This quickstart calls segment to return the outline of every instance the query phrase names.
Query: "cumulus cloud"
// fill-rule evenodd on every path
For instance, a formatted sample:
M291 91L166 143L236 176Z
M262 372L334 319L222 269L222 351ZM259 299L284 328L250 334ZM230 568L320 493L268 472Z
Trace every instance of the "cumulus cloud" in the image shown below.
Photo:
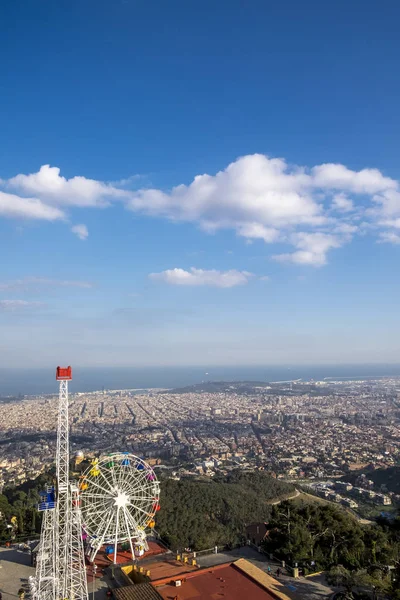
M141 190L133 193L127 204L131 210L152 214L162 215L175 220L194 221L207 229L233 228L239 232L254 230L254 225L267 228L278 228L301 224L320 225L325 221L322 205L309 192L311 178L302 171L291 171L283 159L270 159L262 154L243 157L232 163L223 171L218 172L214 177L206 174L196 176L190 185L181 185L174 187L169 194L157 189Z
M79 224L72 227L71 230L74 234L76 234L78 238L82 240L86 240L88 236L89 235L87 226L83 224Z
M62 210L52 206L47 205L37 198L22 198L16 195L0 191L0 216L12 218L17 218L38 220L53 221L63 219L65 216Z
M215 175L199 175L188 185L178 185L168 192L157 189L137 190L126 203L129 209L151 215L163 216L172 220L196 222L202 229L211 232L224 228L234 229L239 236L246 238L247 242L258 239L267 243L286 242L296 247L296 251L274 256L278 260L320 266L326 264L328 252L349 242L359 228L353 221L360 216L352 212L358 208L361 215L365 211L365 197L370 201L370 214L375 224L386 215L400 214L400 195L398 182L383 175L378 169L365 169L354 171L340 164L323 164L310 168L289 165L282 159L269 158L263 155L251 155L240 158ZM358 207L355 203L358 196L362 201Z
M334 195L332 202L332 208L340 212L349 212L353 210L354 208L353 201L348 198L345 194L341 193Z
M328 251L333 248L338 248L343 244L343 240L336 236L330 234L320 233L309 233L301 232L292 236L292 244L299 249L292 253L279 254L274 256L274 259L281 262L291 262L296 264L318 266L326 265L326 256Z
M392 219L384 219L379 222L379 226L380 225L384 227L392 228L396 229L400 229L400 218L396 218Z
M265 227L264 225L257 223L249 223L238 226L237 231L238 235L244 237L248 239L261 239L267 243L271 243L275 242L279 240L280 234L279 230L269 227Z
M27 289L45 287L50 287L54 288L61 287L67 287L89 289L94 287L92 283L86 281L62 280L40 277L29 276L24 278L1 283L0 284L0 290L6 290Z
M161 281L172 285L189 286L207 286L223 288L229 288L248 283L253 274L246 271L228 270L230 271L207 270L199 269L192 267L189 271L179 268L170 269L157 273L150 273L149 278L156 281Z
M43 165L38 172L28 175L20 174L6 181L7 187L20 193L29 195L32 194L41 198L52 204L63 205L68 205L85 207L96 206L106 206L109 202L109 198L123 195L123 192L108 184L95 180L86 178L81 176L77 176L67 179L60 175L60 168L48 165Z
M311 173L312 181L314 187L336 190L342 190L359 194L367 194L369 195L377 193L383 190L394 189L398 188L398 182L388 177L384 177L378 169L363 169L360 171L353 171L340 164L323 164L312 168Z
M384 231L386 232L381 232L379 236L379 241L382 243L388 243L398 245L400 244L400 236L398 233L391 231L388 232Z
M355 220L362 219L371 226L368 232L390 230L391 226L384 221L400 219L400 187L398 181L384 175L378 169L368 168L355 171L341 164L328 163L309 167L288 164L284 159L255 154L241 157L216 174L202 174L195 176L191 183L178 185L169 190L153 188L127 189L134 178L112 182L99 181L81 176L64 177L57 166L44 165L34 174L19 174L7 180L0 180L0 215L50 220L67 218L66 212L83 207L105 207L121 201L128 210L150 216L162 217L173 221L192 222L205 231L214 233L222 229L230 229L248 242L260 240L268 244L283 242L295 247L295 251L279 255L277 259L306 264L325 264L327 252L348 242L357 231ZM339 240L324 250L314 252L313 248L297 246L303 235L313 234L339 236ZM88 235L81 224L72 229L82 240Z
M33 309L41 308L45 306L45 304L38 302L29 301L21 300L0 300L0 311L7 311L12 312L35 308Z

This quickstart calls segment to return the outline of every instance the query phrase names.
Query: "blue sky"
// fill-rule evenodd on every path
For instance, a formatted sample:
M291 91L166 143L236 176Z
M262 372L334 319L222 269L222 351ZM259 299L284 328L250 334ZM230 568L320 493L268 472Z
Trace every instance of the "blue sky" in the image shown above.
M398 362L400 331L398 314L400 238L400 189L399 144L400 134L399 23L400 9L398 2L300 2L177 1L7 0L0 6L0 54L2 58L0 93L0 359L3 366L48 366L63 362L82 365L191 365Z

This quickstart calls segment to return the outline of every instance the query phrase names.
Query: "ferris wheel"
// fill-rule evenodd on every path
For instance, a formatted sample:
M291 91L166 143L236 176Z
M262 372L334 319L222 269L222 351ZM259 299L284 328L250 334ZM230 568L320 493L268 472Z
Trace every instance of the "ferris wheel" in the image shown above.
M80 498L83 528L89 551L90 560L93 561L100 548L106 544L106 554L113 555L113 562L117 563L117 552L118 544L126 544L130 550L133 558L148 549L146 538L146 530L154 528L155 523L154 518L156 513L160 508L159 501L160 487L154 472L144 460L132 454L126 452L112 454L92 461L90 468L85 472L80 481Z

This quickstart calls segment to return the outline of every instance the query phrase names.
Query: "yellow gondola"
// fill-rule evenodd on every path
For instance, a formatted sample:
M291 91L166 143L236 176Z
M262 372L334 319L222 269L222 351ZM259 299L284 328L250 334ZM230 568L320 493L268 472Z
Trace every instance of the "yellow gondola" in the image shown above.
M81 480L79 484L79 488L82 492L83 491L87 490L88 486L88 484L85 476L81 476L80 479Z
M90 470L89 474L94 477L97 477L100 473L100 471L98 467L98 459L96 458L91 461L91 465L94 467Z
M154 528L155 526L155 521L156 520L152 519L151 520L147 522L147 526L150 528Z

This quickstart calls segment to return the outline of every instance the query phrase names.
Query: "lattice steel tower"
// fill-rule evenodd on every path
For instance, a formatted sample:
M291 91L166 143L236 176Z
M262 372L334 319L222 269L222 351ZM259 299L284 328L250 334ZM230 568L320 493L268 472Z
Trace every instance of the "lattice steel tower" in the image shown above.
M56 477L57 483L56 490L49 488L42 494L39 510L44 511L43 518L41 536L37 560L36 577L31 580L31 589L34 600L88 600L88 595L86 573L82 535L82 530L79 491L78 487L69 481L69 429L68 406L68 381L72 379L72 367L63 368L57 367L56 378L59 382L59 396L58 419L56 465Z

